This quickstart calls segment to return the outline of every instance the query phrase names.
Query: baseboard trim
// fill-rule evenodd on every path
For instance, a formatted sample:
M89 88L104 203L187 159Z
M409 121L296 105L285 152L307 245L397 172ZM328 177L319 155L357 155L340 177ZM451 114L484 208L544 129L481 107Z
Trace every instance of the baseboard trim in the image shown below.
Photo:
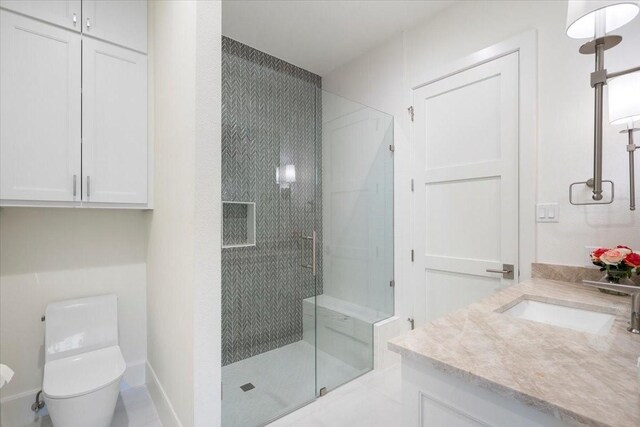
M151 365L147 360L146 365L147 375L146 373L147 384L147 388L154 403L159 416L164 427L183 427L163 387Z

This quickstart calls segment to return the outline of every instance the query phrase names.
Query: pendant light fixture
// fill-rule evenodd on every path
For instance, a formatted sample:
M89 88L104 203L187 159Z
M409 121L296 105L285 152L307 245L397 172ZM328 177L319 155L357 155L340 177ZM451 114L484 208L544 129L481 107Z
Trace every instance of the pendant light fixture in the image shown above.
M566 34L572 38L590 38L593 39L580 47L579 52L583 54L595 54L595 70L591 75L591 85L594 90L594 151L593 176L585 182L573 183L570 187L570 203L575 204L594 204L611 203L613 199L613 183L611 183L612 189L611 200L603 203L602 155L603 113L603 105L604 87L611 79L640 72L640 66L635 67L617 72L608 72L604 64L604 51L614 47L622 41L622 37L606 34L633 20L640 11L639 1L631 0L598 1L594 0L568 0ZM574 203L571 192L575 184L585 184L592 189L592 198L595 202L583 203Z

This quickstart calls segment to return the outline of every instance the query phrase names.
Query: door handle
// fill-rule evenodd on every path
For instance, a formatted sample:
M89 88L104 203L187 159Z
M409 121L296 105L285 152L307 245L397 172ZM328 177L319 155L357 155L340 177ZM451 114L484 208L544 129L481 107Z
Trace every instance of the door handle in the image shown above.
M87 29L90 29L91 27L91 22L89 17L87 17L86 20L86 25Z
M486 272L491 273L493 273L502 274L504 279L510 279L510 280L514 279L514 265L510 264L503 264L503 266L501 270L497 269L486 269Z
M75 200L77 193L77 176L75 173L73 176L73 196L74 200Z
M315 230L314 229L311 236L300 236L302 239L311 241L312 247L312 262L310 265L302 264L302 267L307 268L312 270L312 275L316 277L316 247L317 235Z
M86 193L88 199L90 196L90 177L91 176L87 175L86 184L87 188L86 189Z
M72 21L74 26L76 25L77 21L77 17L76 13L73 13Z

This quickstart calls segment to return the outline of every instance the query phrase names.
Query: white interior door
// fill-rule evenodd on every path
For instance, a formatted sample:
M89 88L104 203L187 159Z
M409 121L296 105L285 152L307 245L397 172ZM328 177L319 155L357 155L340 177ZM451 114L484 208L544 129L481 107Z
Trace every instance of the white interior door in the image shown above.
M518 270L518 52L508 55L434 82L413 91L414 119L413 135L416 183L414 197L414 282L417 294L414 309L414 316L417 324L432 320L491 294L504 286L517 282ZM503 271L503 264L511 264L515 279L487 270Z
M80 120L81 98L81 43L79 34L4 10L0 10L0 169L0 197L4 200L33 201L70 201L79 200L81 125Z
M147 203L147 197L147 68L147 57L139 53L93 39L83 38L83 73L82 130L83 146L82 155L83 201L102 203Z

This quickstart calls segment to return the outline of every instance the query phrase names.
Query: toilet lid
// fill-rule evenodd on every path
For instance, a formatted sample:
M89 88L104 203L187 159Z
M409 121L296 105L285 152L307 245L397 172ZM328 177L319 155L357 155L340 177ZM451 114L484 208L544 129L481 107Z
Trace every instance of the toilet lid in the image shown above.
M89 393L99 389L120 378L123 374L126 367L119 346L112 346L101 349L76 355L46 363L44 369L43 392L48 398L69 398Z

